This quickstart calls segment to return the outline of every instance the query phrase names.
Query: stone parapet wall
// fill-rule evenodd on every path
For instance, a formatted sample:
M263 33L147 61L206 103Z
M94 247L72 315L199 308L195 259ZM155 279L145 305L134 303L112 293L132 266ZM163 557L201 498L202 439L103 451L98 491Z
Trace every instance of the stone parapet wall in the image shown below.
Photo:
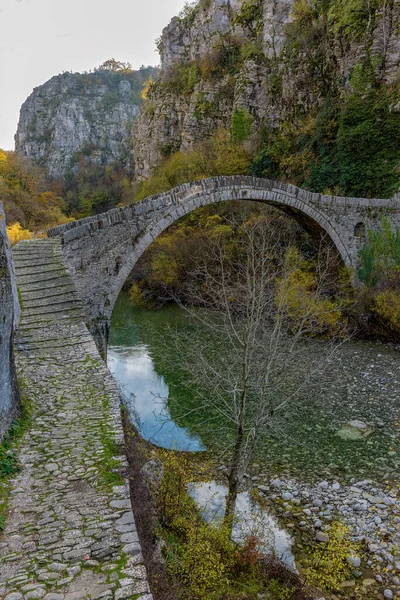
M358 265L359 251L364 243L366 230L379 228L383 216L388 217L394 226L400 227L400 199L398 195L390 199L344 198L317 194L285 183L245 176L222 176L188 183L162 194L156 195L126 207L113 209L105 213L53 228L48 233L50 237L61 237L63 254L79 295L83 302L86 323L95 339L99 349L105 356L110 319L115 302L127 278L139 259L152 242L170 226L189 213L201 207L221 202L234 201L258 201L276 207L299 221L319 241L326 236L332 241L346 266L356 272Z
M19 397L15 371L13 349L13 330L19 319L19 306L11 250L6 233L5 216L2 204L0 202L0 441L2 440L10 425L19 412Z

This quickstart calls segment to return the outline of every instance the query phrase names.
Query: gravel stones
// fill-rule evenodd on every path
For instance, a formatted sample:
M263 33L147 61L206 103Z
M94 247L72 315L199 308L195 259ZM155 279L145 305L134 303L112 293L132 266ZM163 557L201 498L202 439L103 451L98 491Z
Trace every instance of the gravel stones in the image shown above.
M315 541L322 544L329 542L329 532L331 524L336 521L341 521L349 530L350 537L356 542L365 541L369 552L365 561L356 555L348 557L348 561L354 578L361 578L359 583L364 588L379 584L383 595L384 586L392 589L395 597L400 596L400 511L400 488L375 482L369 479L357 480L353 479L347 484L325 480L315 484L307 483L292 479L280 477L277 487L264 474L255 485L259 489L260 485L271 488L268 497L277 512L286 522L286 528L292 530L294 526L302 536L308 537L310 533L314 536ZM368 568L367 578L363 579L362 568ZM375 579L370 578L371 571Z
M347 560L349 564L353 567L357 569L361 566L361 561L360 557L356 556L349 556Z
M323 543L329 543L330 539L329 535L327 533L321 532L320 531L316 533L316 537L315 535L317 541Z

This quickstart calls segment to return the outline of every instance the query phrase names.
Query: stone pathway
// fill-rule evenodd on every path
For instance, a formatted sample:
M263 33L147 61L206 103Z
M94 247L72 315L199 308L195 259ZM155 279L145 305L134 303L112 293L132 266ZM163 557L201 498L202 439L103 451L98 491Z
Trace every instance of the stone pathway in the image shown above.
M32 425L20 443L19 456L22 469L12 481L8 515L4 532L0 537L0 598L8 600L30 600L131 599L152 600L133 517L126 471L126 459L122 452L123 440L118 389L81 318L81 307L70 278L64 268L58 239L21 242L13 251L22 307L22 317L16 340L17 368L26 398L33 408Z

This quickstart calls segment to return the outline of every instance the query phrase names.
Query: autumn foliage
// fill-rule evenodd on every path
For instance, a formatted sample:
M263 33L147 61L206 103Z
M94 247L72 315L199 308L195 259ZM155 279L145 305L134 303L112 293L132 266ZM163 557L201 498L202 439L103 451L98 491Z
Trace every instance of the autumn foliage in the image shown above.
M52 186L47 182L44 170L27 159L12 152L7 152L0 150L0 196L5 208L7 223L14 226L10 234L17 238L24 235L23 230L36 231L43 231L50 227L67 221L66 210L66 205L56 185ZM19 224L20 228L14 224Z

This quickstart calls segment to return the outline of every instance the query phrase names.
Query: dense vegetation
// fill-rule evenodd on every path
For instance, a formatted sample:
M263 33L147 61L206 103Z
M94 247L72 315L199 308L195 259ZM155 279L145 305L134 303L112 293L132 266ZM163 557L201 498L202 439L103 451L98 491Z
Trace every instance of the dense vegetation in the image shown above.
M157 86L184 96L195 94L198 100L197 117L222 118L221 108L227 100L232 105L234 100L232 92L240 81L247 82L243 70L249 60L269 74L266 83L267 102L283 114L280 121L271 126L268 116L255 129L253 116L244 108L236 108L232 114L231 134L234 143L251 139L253 144L250 163L242 172L288 181L316 192L329 192L340 195L368 197L391 197L400 185L400 174L397 167L400 157L400 91L398 83L387 84L385 78L385 56L377 55L371 36L377 21L394 3L385 1L344 0L297 0L294 4L293 19L286 29L286 43L280 57L268 58L263 50L263 0L247 0L234 18L232 32L220 38L205 56L193 62L179 62ZM342 48L345 54L355 42L363 48L362 57L345 79L335 48ZM189 27L200 11L209 8L209 2L199 2L188 7L181 17L184 26ZM202 99L201 86L206 82L214 82L221 86L214 104ZM283 79L290 79L295 91L288 98L284 91Z
M12 152L5 152L0 149L0 196L5 208L8 225L19 224L14 228L16 233L22 229L36 231L40 231L68 220L66 214L67 206L62 196L62 192L57 185L48 183L44 170L23 157L19 156Z
M307 600L311 597L300 578L286 568L273 557L266 557L262 554L259 540L255 537L249 537L244 545L238 545L231 541L228 533L224 526L210 527L204 521L187 492L187 486L192 481L199 478L199 472L193 473L193 469L187 457L170 453L163 453L164 473L157 495L157 505L159 521L158 536L163 540L164 554L173 588L177 598L203 600L246 600L252 598L269 598L273 600ZM207 475L203 464L202 476Z
M381 227L379 231L369 231L365 245L360 254L360 264L359 277L364 286L358 298L358 304L364 312L368 314L374 328L380 335L389 339L398 339L400 331L400 229L393 228L389 220L383 218Z
M235 142L226 130L222 129L216 132L207 140L195 146L193 150L176 152L166 159L154 172L150 179L137 185L135 199L140 200L147 196L165 191L182 183L219 175L236 175L246 173L250 162L251 150L246 145Z

